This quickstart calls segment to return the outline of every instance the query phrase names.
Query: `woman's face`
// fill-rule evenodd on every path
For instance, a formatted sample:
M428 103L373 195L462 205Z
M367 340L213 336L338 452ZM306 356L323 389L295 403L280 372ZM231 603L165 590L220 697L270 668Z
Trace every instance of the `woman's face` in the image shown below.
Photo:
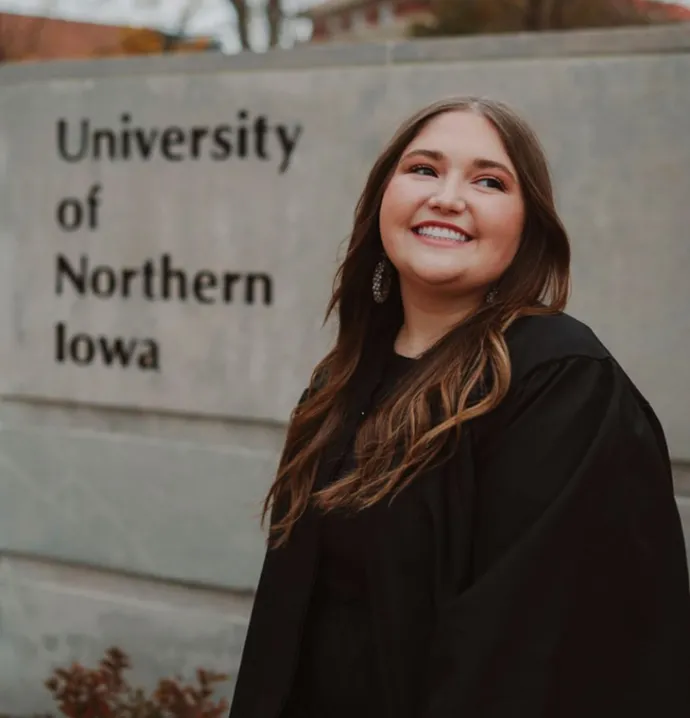
M383 196L379 219L382 242L385 252L399 273L403 297L410 291L432 291L479 301L509 266L517 252L524 223L525 209L516 171L494 126L486 119L470 112L452 111L438 116L429 122L405 149Z

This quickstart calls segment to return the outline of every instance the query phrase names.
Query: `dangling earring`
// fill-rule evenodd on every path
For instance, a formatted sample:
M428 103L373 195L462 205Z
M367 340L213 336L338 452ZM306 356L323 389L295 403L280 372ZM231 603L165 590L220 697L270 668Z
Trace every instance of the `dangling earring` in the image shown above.
M486 304L491 304L496 300L498 293L498 288L494 286L489 291L486 295L485 300Z
M392 271L389 260L384 254L376 265L374 270L372 282L372 292L374 300L377 304L381 304L385 302L389 295L392 277Z

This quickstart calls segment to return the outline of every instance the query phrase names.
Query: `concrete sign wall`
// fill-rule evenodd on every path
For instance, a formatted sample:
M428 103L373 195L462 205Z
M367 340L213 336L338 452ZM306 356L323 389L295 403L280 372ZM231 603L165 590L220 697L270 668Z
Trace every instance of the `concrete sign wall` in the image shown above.
M323 189L329 171L327 123L313 121L314 107L303 106L309 88L284 94L279 76L262 83L234 76L198 78L193 88L182 78L43 83L6 89L1 98L5 251L13 249L10 333L10 353L4 376L10 394L71 401L227 416L282 419L292 407L296 383L304 379L305 344L310 344L332 274L334 238L345 233L347 199L336 196L326 217L315 208L327 210Z
M4 287L11 310L3 372L7 394L188 413L285 420L311 366L325 347L317 332L335 267L337 246L348 234L354 205L369 166L400 119L429 101L459 93L487 94L515 104L536 126L547 147L555 173L560 207L572 236L575 268L574 311L594 323L660 410L677 451L690 446L685 400L676 387L690 385L690 366L678 349L679 337L690 337L688 273L687 242L690 146L686 141L688 56L607 58L597 62L558 58L549 62L459 63L385 67L50 80L3 88L0 132L3 253L12 251L10 285Z
M690 376L690 204L690 141L690 35L686 26L625 31L553 34L330 48L231 58L186 56L0 68L0 712L18 716L55 711L42 684L53 667L77 660L93 667L109 645L118 644L134 658L133 684L181 673L190 678L197 666L235 674L265 546L258 519L260 501L272 480L288 414L330 337L320 326L341 245L351 226L353 208L372 162L401 119L427 102L452 94L481 93L511 102L532 121L546 147L554 172L559 206L572 238L575 285L570 311L593 326L657 409L669 438L680 493L690 490L690 422L686 403ZM680 510L690 522L690 499L680 496Z

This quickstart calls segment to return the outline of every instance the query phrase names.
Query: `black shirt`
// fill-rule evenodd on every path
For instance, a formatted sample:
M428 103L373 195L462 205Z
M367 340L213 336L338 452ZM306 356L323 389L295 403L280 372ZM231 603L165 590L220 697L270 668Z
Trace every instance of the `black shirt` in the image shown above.
M297 673L288 705L280 718L378 718L384 714L381 677L378 673L377 648L374 636L365 568L367 545L353 518L344 511L331 511L323 516L319 538L319 554L316 579L301 645ZM415 360L393 353L375 395L373 405L382 400L414 364ZM352 446L335 475L340 477L353 468L354 456Z

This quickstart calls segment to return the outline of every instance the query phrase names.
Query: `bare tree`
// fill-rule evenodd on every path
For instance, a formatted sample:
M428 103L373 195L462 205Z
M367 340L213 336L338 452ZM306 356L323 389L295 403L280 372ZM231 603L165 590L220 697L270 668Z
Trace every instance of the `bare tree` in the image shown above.
M278 46L281 35L283 20L283 14L280 0L267 0L267 5L266 10L269 33L269 47L273 48Z
M252 49L249 38L249 31L250 11L247 0L229 0L230 4L234 8L236 15L237 33L242 51L250 51Z
M187 33L190 22L203 4L203 0L190 0L184 7L180 15L176 24L176 30L171 34L166 35L163 48L163 52L170 52L175 50L180 41L184 39Z
M268 44L270 48L278 47L280 41L285 17L281 0L264 0L263 10L268 29ZM227 0L233 8L236 16L237 35L242 51L252 51L253 49L250 38L249 27L251 16L251 9L247 0Z

